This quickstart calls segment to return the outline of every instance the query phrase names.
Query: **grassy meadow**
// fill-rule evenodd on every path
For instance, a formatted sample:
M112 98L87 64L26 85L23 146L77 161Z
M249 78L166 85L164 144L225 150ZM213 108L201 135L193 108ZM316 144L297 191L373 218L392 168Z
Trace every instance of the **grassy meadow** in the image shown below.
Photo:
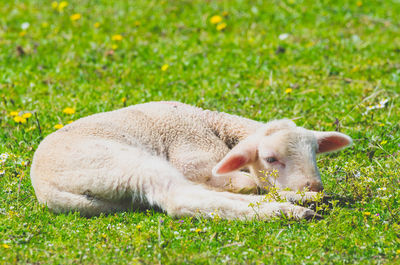
M283 0L255 1L245 0L223 1L187 0L162 1L86 0L51 1L39 0L0 0L0 264L291 264L400 264L400 1L340 1ZM150 209L144 212L123 212L112 215L85 218L76 213L55 215L39 205L30 182L29 171L34 151L45 136L80 117L144 102L159 100L176 100L208 109L223 111L262 121L280 118L291 118L300 126L317 130L338 130L354 138L353 146L342 151L317 157L326 192L346 200L332 200L330 209L323 211L324 220L299 222L281 219L264 222L255 220L241 221L211 220L190 218L176 219Z

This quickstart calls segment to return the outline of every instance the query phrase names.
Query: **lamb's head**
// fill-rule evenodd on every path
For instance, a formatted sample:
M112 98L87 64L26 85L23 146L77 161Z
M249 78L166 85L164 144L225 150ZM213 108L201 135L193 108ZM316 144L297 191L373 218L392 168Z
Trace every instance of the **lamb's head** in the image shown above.
M323 132L308 130L301 127L297 127L292 121L284 119L273 121L268 123L254 134L242 140L213 168L213 175L227 175L231 172L237 170L247 167L250 171L251 175L254 176L259 187L268 187L274 185L281 189L302 190L306 188L312 191L322 191L323 188L318 168L316 162L316 154L327 152L335 151L350 145L352 142L351 138L344 134L336 132Z

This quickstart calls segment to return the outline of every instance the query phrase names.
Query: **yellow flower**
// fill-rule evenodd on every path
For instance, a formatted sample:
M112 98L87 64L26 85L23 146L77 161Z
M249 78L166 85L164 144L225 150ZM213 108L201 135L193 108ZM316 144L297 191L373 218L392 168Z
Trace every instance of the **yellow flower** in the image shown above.
M386 125L384 123L380 123L379 125L380 127L384 127Z
M291 88L287 88L286 90L285 88L285 93L288 94L292 92L294 90Z
M141 24L141 22L139 21L135 21L134 24L136 26L140 26Z
M70 16L71 21L76 21L80 19L81 18L81 14L77 13L74 14Z
M32 114L29 112L25 113L22 115L22 118L28 119L28 118L32 117Z
M121 41L123 38L123 36L119 34L115 34L117 35L113 35L112 38L113 41Z
M227 24L223 22L223 23L218 24L216 28L219 32L220 31L224 30L227 26Z
M400 255L400 249L398 249L397 251L396 249L396 254Z
M212 24L216 24L221 22L222 21L222 17L218 15L215 15L210 18L210 23Z
M14 211L10 211L9 210L8 215L12 217L13 216L18 216L18 213ZM19 176L18 174L17 176Z
M168 64L164 64L163 66L162 64L161 70L164 71L168 71L166 70L170 67L169 66Z
M74 121L72 120L71 120L66 123L70 124Z
M382 140L384 141L380 141L382 142L379 144L384 145L387 143L387 140Z
M56 129L60 129L63 128L63 125L61 124L58 124L54 125L55 130Z
M19 112L15 111L11 111L13 112L10 112L10 116L18 116Z
M116 50L118 47L118 45L114 44L110 47L114 50Z
M351 70L352 73L357 71L360 69L358 68L360 67L356 66L352 68L354 69Z
M7 249L11 247L10 246L6 244L2 244L2 247Z
M142 228L142 226L140 225L136 225L137 230L138 229Z
M361 7L363 3L361 2L363 1L357 1L356 5L359 7Z
M51 3L51 5L53 9L57 9L58 5L58 2L54 1Z
M44 22L40 25L44 28L46 28L50 25L46 22Z
M313 46L314 46L314 42L311 41L309 42L305 45L308 49L309 48Z
M101 24L98 22L97 21L94 25L95 28L99 28Z
M125 103L127 100L126 96L125 98L124 96L121 100L122 103Z
M24 36L28 33L25 31L21 31L19 34L19 36L23 37Z
M61 1L58 5L58 11L61 12L65 9L64 8L68 6L68 2L66 1Z
M226 11L223 11L222 14L222 16L226 17L230 14Z
M368 216L372 215L371 214L370 212L364 212L363 215Z
M199 228L198 228L194 231L197 233L201 232L202 230Z
M22 117L18 116L16 116L15 118L14 116L14 121L18 123L24 123L22 124L26 123L26 119Z
M63 113L68 114L70 115L75 113L75 109L68 107L66 107L63 111Z

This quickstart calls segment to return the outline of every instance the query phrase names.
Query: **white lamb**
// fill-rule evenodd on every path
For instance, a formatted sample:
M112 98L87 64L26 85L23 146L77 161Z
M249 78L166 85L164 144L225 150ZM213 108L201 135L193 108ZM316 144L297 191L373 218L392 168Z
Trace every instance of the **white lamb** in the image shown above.
M176 102L151 102L82 118L47 136L39 146L34 156L31 171L32 183L39 201L55 212L79 211L83 215L89 216L130 209L157 206L172 216L200 216L207 217L216 212L220 218L236 219L267 218L285 215L296 219L313 218L317 214L309 209L286 202L263 201L262 195L248 195L236 193L254 193L258 187L266 189L272 185L297 191L308 187L305 198L313 198L317 191L323 190L316 162L316 153L335 151L352 143L351 137L335 132L317 132L298 127L290 120L276 120L265 124L229 114L206 110ZM293 192L280 192L291 201L300 201L305 197ZM258 207L250 207L258 202ZM241 170L247 169L249 173Z

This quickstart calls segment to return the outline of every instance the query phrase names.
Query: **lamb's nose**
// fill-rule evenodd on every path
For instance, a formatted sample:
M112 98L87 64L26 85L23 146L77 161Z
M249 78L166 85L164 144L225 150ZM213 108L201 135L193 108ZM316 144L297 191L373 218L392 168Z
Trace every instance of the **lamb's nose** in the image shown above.
M324 190L322 183L319 181L307 181L306 186L311 191L319 192Z

